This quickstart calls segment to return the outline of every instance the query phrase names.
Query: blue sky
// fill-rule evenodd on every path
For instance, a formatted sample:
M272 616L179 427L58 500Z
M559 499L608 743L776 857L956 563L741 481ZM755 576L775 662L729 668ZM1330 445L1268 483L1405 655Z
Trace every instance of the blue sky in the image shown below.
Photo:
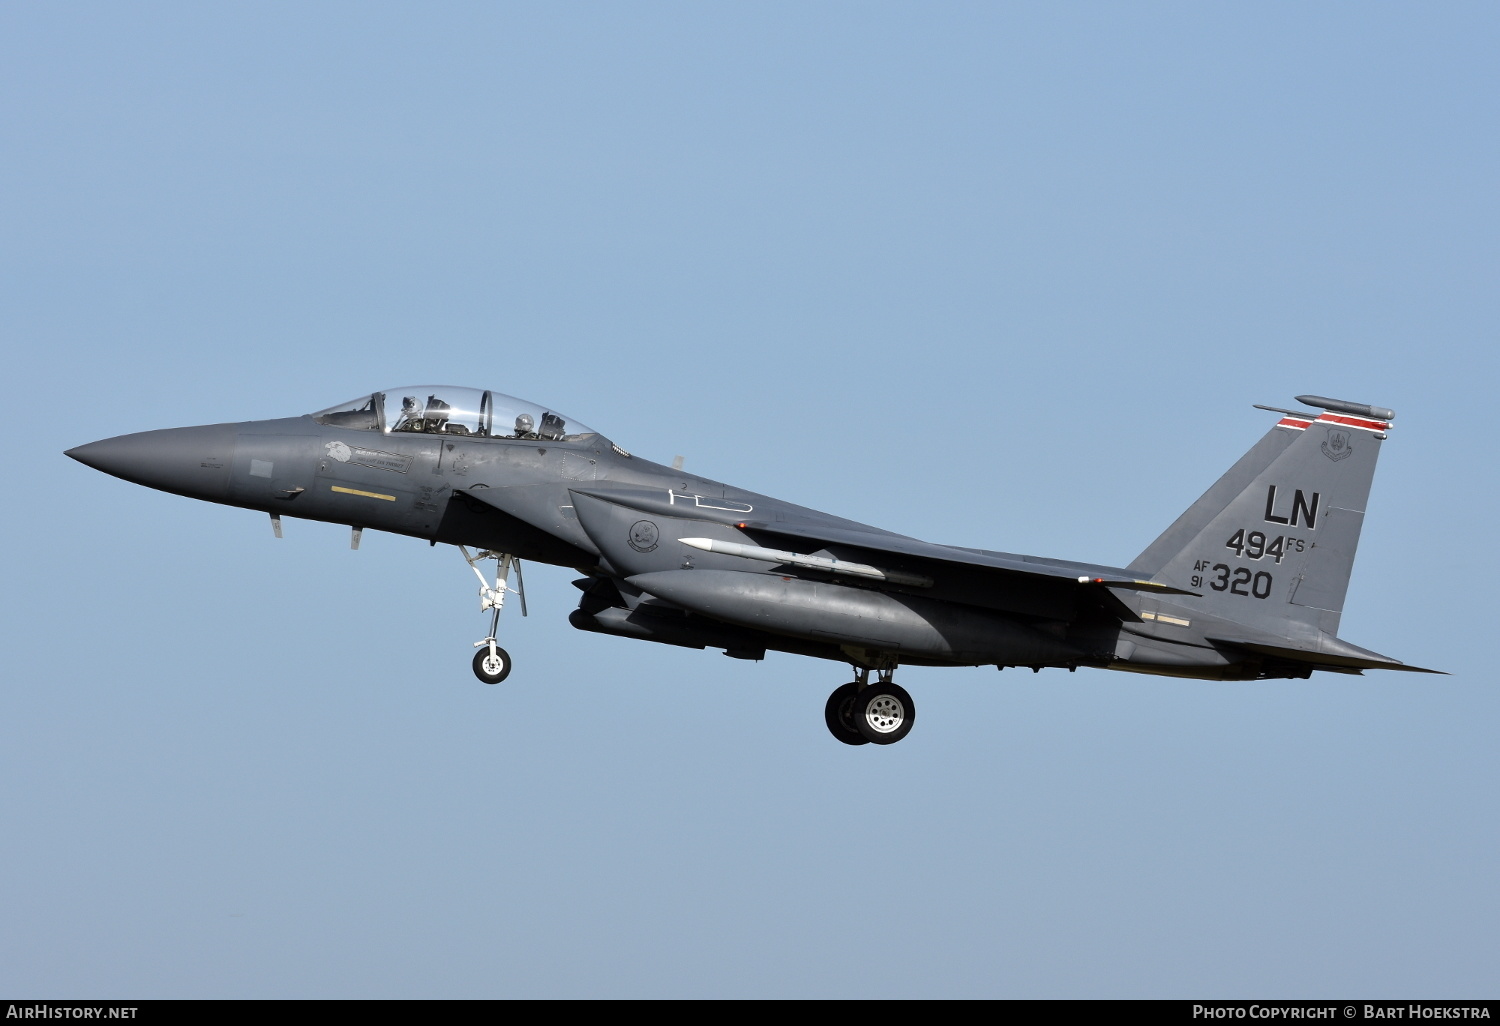
M1492 5L896 4L13 4L0 11L0 352L16 443L6 456L4 745L0 749L0 993L63 997L960 996L1493 996L1500 981L1500 820L1493 651L1496 492L1486 416L1497 386L1497 27ZM127 486L61 457L66 447L131 430L301 414L382 386L471 383L551 404L647 457L930 540L1125 564L1265 430L1264 404L1309 392L1395 407L1340 633L1351 642L1453 673L1216 685L1101 672L903 669L922 719L898 747L847 749L825 735L820 707L847 669L779 654L751 663L573 631L571 572L537 565L527 576L531 615L502 625L517 671L496 689L473 680L467 654L486 626L458 553L408 540L289 520L279 542L262 516Z

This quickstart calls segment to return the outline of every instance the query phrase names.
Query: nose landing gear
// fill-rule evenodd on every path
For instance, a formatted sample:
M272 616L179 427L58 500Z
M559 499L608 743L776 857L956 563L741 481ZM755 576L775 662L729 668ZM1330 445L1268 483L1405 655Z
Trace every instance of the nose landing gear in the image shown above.
M911 731L915 718L915 707L910 695L892 680L893 670L881 670L877 682L870 684L868 668L856 667L856 680L838 687L830 696L825 706L825 722L830 732L837 740L848 745L877 744L892 744L904 738Z
M480 581L481 611L492 611L489 635L475 644L476 651L472 664L476 678L487 684L497 684L508 678L513 665L509 654L497 644L498 623L507 593L515 593L520 597L522 617L527 615L524 583L519 559L510 554L483 550L471 557L465 546L459 545L462 555ZM489 559L496 560L495 583L491 586L479 566ZM516 571L517 587L511 588L508 581L512 568Z
M476 677L484 683L493 685L504 681L509 675L512 665L508 652L494 643L494 638L478 643L483 647L475 653L472 665Z

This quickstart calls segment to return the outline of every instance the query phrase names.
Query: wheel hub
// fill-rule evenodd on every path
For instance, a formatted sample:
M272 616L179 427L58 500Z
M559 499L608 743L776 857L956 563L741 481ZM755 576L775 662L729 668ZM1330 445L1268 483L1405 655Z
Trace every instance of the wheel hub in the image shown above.
M879 695L868 704L865 710L865 719L870 728L879 733L886 734L899 730L905 717L902 703L892 695Z

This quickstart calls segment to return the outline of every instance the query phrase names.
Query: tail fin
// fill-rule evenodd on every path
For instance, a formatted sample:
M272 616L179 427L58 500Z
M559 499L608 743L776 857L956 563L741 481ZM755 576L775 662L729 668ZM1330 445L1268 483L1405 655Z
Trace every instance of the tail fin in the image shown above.
M1162 582L1201 593L1203 598L1186 600L1210 614L1286 637L1304 637L1315 631L1336 635L1379 451L1394 413L1387 409L1313 396L1298 396L1298 401L1325 411L1320 414L1274 411L1285 414L1264 438L1131 564L1131 568Z
M1286 414L1286 418L1276 424L1211 487L1148 547L1130 563L1128 569L1146 577L1156 575L1271 464L1316 415L1303 415L1267 407L1256 407Z

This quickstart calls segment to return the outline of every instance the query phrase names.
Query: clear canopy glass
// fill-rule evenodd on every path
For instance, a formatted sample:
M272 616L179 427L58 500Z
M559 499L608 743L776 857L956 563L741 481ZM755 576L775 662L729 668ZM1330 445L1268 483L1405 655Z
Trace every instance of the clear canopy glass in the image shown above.
M571 441L595 434L591 428L542 407L495 391L449 386L410 386L371 394L312 414L315 420L325 425L387 433L432 433L490 438Z

